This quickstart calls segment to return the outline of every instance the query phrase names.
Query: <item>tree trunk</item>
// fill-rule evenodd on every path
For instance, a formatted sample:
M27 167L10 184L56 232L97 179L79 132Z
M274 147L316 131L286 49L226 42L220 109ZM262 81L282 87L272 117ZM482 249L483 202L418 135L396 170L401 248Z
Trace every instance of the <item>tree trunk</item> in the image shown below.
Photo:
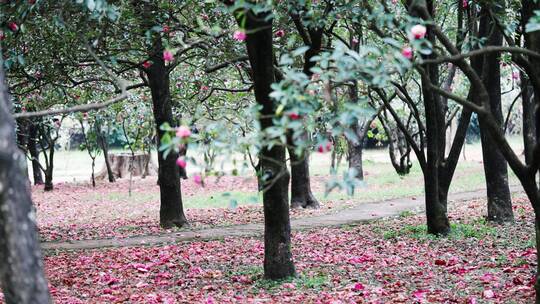
M440 189L441 161L444 157L445 145L445 113L446 107L441 103L440 96L436 95L429 87L429 84L433 84L438 85L439 79L439 67L435 64L429 64L426 69L426 74L422 76L422 90L426 121L426 165L424 171L426 210L428 233L438 235L447 235L450 231L450 226L447 214L447 208L446 201L440 201L441 196ZM429 26L427 37L435 46L435 38ZM433 1L427 1L428 9L431 14L434 12ZM434 55L429 55L428 59Z
M360 180L364 180L363 163L363 138L361 138L359 142L354 142L350 140L347 140L348 146L348 155L349 169L353 169L356 170L356 178Z
M264 239L265 243L264 274L266 278L275 280L281 279L295 275L295 268L292 260L291 245L291 235L288 198L288 185L289 175L287 170L284 147L276 144L271 149L267 146L262 149L260 158L261 170L265 176L269 177L264 182L263 200L265 224L265 232ZM258 104L262 106L260 122L263 130L273 126L272 117L275 113L274 102L269 96L271 92L271 84L275 81L273 64L272 25L273 19L266 13L259 13L255 15L251 10L246 13L246 22L247 38L246 43L248 55L251 66L256 100Z
M488 215L487 220L495 222L510 222L514 220L512 208L511 197L508 182L507 162L502 154L498 149L493 149L496 145L486 128L484 119L480 115L479 120L481 132L482 151L484 163L484 169L487 189L488 205ZM503 117L501 103L500 62L500 53L488 53L484 57L482 76L485 85L489 93L491 110L494 118L496 119L502 130ZM491 18L488 8L482 8L479 34L480 38L488 38L488 45L498 46L502 45L503 38L495 23Z
M28 149L31 159L34 182L35 185L41 185L44 183L41 168L39 162L39 152L37 148L37 142L38 130L35 123L31 123L29 127Z
M301 156L296 155L294 146L289 146L288 150L290 159L291 169L291 208L318 208L321 206L312 193L310 182L309 165L308 157L307 153Z
M38 240L35 219L35 212L32 205L30 192L27 186L27 179L24 173L26 169L26 159L20 152L16 145L15 138L15 123L11 114L11 104L4 78L3 62L0 57L0 261L0 280L6 303L11 304L51 303L47 283L45 279Z
M356 170L356 178L360 180L364 180L363 165L363 145L365 137L367 130L364 130L364 125L360 126L361 122L357 119L355 119L352 126L352 130L356 136L355 140L347 139L348 149L348 155L349 169L353 169ZM356 81L354 81L353 85L349 87L348 91L349 97L350 102L358 103L358 85Z
M48 161L46 165L45 176L44 192L45 191L51 191L54 189L53 182L54 161L54 152L55 154L54 142L50 141L52 142L49 142L49 152Z
M151 57L153 64L147 70L148 80L152 96L153 110L157 133L159 139L158 144L158 175L160 190L160 197L161 201L160 210L160 225L164 228L181 227L188 223L184 214L181 190L179 167L175 164L179 154L174 152L170 152L165 159L163 152L159 148L161 140L165 133L160 127L167 122L172 127L177 126L173 116L170 92L170 84L169 73L162 56L164 50L160 36L155 38Z
M290 141L291 146L288 150L290 158L291 168L291 207L296 208L300 207L307 208L319 208L320 204L314 196L311 189L309 166L309 151L306 149L300 157L294 153L294 143L291 139ZM323 29L308 29L308 34L310 37L310 42L309 48L304 55L304 61L303 72L310 78L312 74L311 69L316 63L310 59L319 54L322 46L322 41ZM305 137L309 136L307 133ZM290 140L292 136L289 136Z
M113 172L109 158L109 146L107 140L107 138L103 135L102 130L100 123L96 122L95 125L96 132L98 145L99 145L103 153L106 170L108 179L110 183L111 183L115 182L115 178Z
M108 160L110 168L108 168L106 164L96 175L96 179L101 180L105 179L110 173L116 178L124 178L129 177L131 173L135 176L155 175L157 171L154 164L151 160L151 155L146 153L137 153L133 154L129 153L113 153L108 155ZM107 172L111 169L111 173Z

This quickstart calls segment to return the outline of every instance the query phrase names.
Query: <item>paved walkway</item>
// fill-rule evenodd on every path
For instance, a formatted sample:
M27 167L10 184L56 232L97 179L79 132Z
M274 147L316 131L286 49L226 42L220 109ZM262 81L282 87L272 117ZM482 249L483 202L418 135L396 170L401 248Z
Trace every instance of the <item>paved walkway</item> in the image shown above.
M246 237L262 235L263 231L263 225L259 223L196 230L167 233L159 235L147 235L118 239L79 240L64 242L46 242L41 244L44 250L53 250L57 249L70 250L79 250L112 247L139 246L144 245L153 245L185 241L222 239L226 237ZM302 230L325 227L334 227L359 224L390 217L398 216L404 211L419 212L424 210L424 196L393 199L380 202L364 203L354 207L341 210L331 214L291 220L292 230ZM459 193L449 195L448 204L475 199L486 198L485 189ZM511 192L522 192L521 186L511 186Z

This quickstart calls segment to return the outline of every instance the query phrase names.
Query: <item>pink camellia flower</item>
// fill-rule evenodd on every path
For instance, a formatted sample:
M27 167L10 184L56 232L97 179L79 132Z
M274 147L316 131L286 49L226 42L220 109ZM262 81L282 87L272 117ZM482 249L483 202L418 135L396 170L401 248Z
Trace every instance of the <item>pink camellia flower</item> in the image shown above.
M12 31L14 32L18 31L19 27L17 24L18 23L13 22L9 22L8 24L8 28Z
M324 153L328 152L332 150L333 144L329 141L325 143L327 144L320 144L318 147L318 152L320 153Z
M288 114L288 117L292 120L296 120L300 119L301 116L297 113L296 112L292 112Z
M176 160L176 164L181 168L185 169L187 165L187 163L185 159L183 158L185 157L180 157Z
M238 41L245 41L247 37L247 34L244 32L246 31L238 30L233 33L233 38Z
M182 125L176 129L176 136L182 138L186 138L190 136L191 136L191 131L189 127L184 125Z
M206 91L210 88L208 86L204 85L202 85L200 89L202 91Z
M21 109L21 112L26 112L26 110L27 112L26 107L23 106Z
M194 182L198 185L202 185L202 179L201 175L197 174L193 176L193 178Z
M422 39L426 36L427 30L427 28L423 25L418 24L418 25L413 26L410 31L411 34L414 39Z
M361 283L355 283L355 284L352 289L355 291L361 291L365 289L365 286Z
M205 21L209 20L209 16L206 14L201 14L201 19L205 20Z
M488 289L489 290L484 290L483 295L484 298L489 299L490 299L495 297L495 293L492 290Z
M152 62L150 61L147 61L143 62L142 66L146 69L150 68L152 66Z
M165 25L162 27L162 31L165 33L169 33L170 31L170 30L169 26Z
M174 60L174 56L172 52L169 50L165 50L163 53L163 58L165 62L170 62Z
M280 38L284 36L285 35L285 31L281 29L279 30L275 33L276 37Z
M411 60L413 57L413 49L410 47L404 47L401 52L403 56L407 59Z
M468 0L463 0L462 5L463 8L467 8L469 3L468 4Z
M0 31L0 41L4 40L5 38L5 34L1 29Z

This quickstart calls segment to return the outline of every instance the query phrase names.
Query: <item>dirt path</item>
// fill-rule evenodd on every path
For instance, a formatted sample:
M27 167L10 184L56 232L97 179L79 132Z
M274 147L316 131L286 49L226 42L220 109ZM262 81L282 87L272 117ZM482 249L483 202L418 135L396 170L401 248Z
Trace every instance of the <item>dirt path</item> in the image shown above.
M197 240L209 240L222 239L226 237L248 237L262 235L263 231L263 225L259 223L224 227L220 227L197 230L166 233L159 235L148 235L119 239L82 240L63 242L45 242L41 244L43 250L79 250L112 247L120 247L163 244L177 242ZM404 211L419 212L424 209L424 197L408 197L370 203L364 203L354 207L341 210L337 213L291 220L292 230L302 230L325 227L335 227L347 225L355 225L381 219L398 216ZM457 193L449 195L449 204L475 199L485 198L485 189L474 191ZM511 192L522 192L521 186L511 186Z

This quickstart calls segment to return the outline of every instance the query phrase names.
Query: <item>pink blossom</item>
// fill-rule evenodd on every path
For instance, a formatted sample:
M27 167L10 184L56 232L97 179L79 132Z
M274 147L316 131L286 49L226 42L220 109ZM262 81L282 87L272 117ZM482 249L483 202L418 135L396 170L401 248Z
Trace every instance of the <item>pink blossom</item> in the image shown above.
M318 147L318 152L321 153L325 153L331 151L333 146L332 142L328 141L324 144L320 144Z
M4 40L5 38L5 34L1 29L0 31L0 41Z
M468 4L468 0L463 0L462 5L463 8L467 8L469 3Z
M18 23L13 22L9 22L8 25L9 29L14 32L18 31L19 27L17 24Z
M420 289L413 292L413 297L414 297L416 301L423 302L425 299L425 297L428 292L427 290L420 290Z
M427 28L423 25L418 24L418 25L413 26L410 31L411 34L414 39L423 39L425 36L427 32Z
M194 182L198 185L202 185L202 179L201 175L197 174L193 176L193 178Z
M165 33L171 32L170 31L170 30L169 26L165 25L162 27L162 31Z
M146 69L147 69L151 67L152 66L152 62L150 61L146 61L141 65Z
M301 116L297 113L296 112L292 112L288 114L288 117L292 120L296 120L300 119Z
M280 38L283 37L284 37L285 33L285 31L281 29L279 30L275 33L276 37Z
M185 169L187 165L187 164L186 160L182 157L180 157L176 160L176 164L181 168Z
M176 136L182 138L186 138L190 136L191 135L191 131L189 127L184 125L182 125L176 129Z
M513 72L512 73L512 79L516 80L519 79L519 72L515 71Z
M238 30L234 32L233 37L235 40L240 41L246 41L244 40L248 37L247 36L245 32L245 31Z
M488 289L489 290L484 290L483 295L484 298L488 299L493 298L495 297L495 293L492 290Z
M410 47L404 47L401 52L403 56L407 59L411 60L413 57L413 49Z
M361 283L355 283L354 287L353 285L353 290L356 291L361 291L365 289L365 286Z
M172 52L169 50L165 50L163 53L163 58L165 62L170 62L174 60L174 56Z

